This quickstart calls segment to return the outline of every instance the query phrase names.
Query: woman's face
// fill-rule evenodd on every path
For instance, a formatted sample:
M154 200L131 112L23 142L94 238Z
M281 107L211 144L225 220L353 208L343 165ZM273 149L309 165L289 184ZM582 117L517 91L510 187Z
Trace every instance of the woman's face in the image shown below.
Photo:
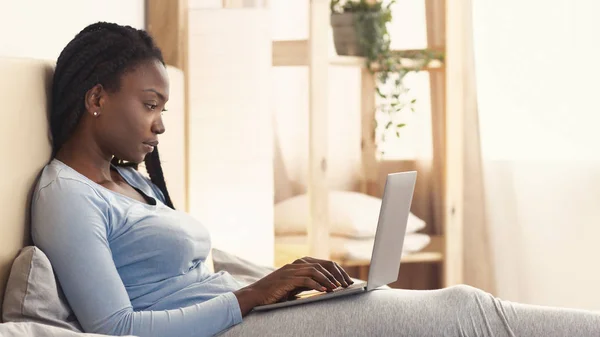
M162 113L169 94L169 84L167 72L165 66L157 60L150 60L140 64L132 70L127 72L121 77L119 90L115 92L102 91L99 95L98 106L99 110L93 124L94 134L102 152L109 155L113 155L123 160L138 163L142 162L147 154L153 151L158 142L158 136L166 131L162 119Z

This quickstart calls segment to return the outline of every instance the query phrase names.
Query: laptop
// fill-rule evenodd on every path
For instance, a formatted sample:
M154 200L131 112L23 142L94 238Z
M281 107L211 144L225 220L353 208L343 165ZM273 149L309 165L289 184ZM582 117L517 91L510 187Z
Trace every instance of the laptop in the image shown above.
M262 311L302 304L366 292L397 281L398 277L405 234L417 175L415 171L392 173L387 175L371 258L367 282L356 282L347 288L339 287L330 292L308 291L300 293L293 298L271 304L254 307L253 311Z

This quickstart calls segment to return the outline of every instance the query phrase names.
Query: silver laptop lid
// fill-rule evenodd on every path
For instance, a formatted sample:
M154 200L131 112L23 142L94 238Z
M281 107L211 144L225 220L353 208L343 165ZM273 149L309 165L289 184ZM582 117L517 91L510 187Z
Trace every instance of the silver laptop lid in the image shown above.
M394 282L398 279L400 265L405 234L415 186L417 173L413 171L394 173L387 175L380 211L368 277L367 290L373 289Z

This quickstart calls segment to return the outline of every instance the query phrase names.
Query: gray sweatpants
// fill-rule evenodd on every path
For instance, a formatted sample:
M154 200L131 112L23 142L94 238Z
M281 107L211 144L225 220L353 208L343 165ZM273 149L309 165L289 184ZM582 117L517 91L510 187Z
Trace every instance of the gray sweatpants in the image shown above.
M300 305L264 312L254 312L245 317L243 322L220 334L224 337L245 336L396 336L401 337L436 336L494 336L555 337L600 336L600 313L579 310L552 308L514 303L500 300L487 293L472 287L461 285L438 290L422 291L412 290L380 289L369 292Z

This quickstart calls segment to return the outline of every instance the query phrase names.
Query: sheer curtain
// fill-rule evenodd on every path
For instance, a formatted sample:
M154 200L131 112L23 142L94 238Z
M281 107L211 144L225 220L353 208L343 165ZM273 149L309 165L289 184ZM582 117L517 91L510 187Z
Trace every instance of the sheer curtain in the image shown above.
M600 10L600 2L593 0L516 0L492 1L474 0L472 4L475 69L485 196L497 295L509 300L538 304L575 307L600 310L600 263L600 244L600 145L598 96L600 67L597 57L600 47L600 21L596 18Z

